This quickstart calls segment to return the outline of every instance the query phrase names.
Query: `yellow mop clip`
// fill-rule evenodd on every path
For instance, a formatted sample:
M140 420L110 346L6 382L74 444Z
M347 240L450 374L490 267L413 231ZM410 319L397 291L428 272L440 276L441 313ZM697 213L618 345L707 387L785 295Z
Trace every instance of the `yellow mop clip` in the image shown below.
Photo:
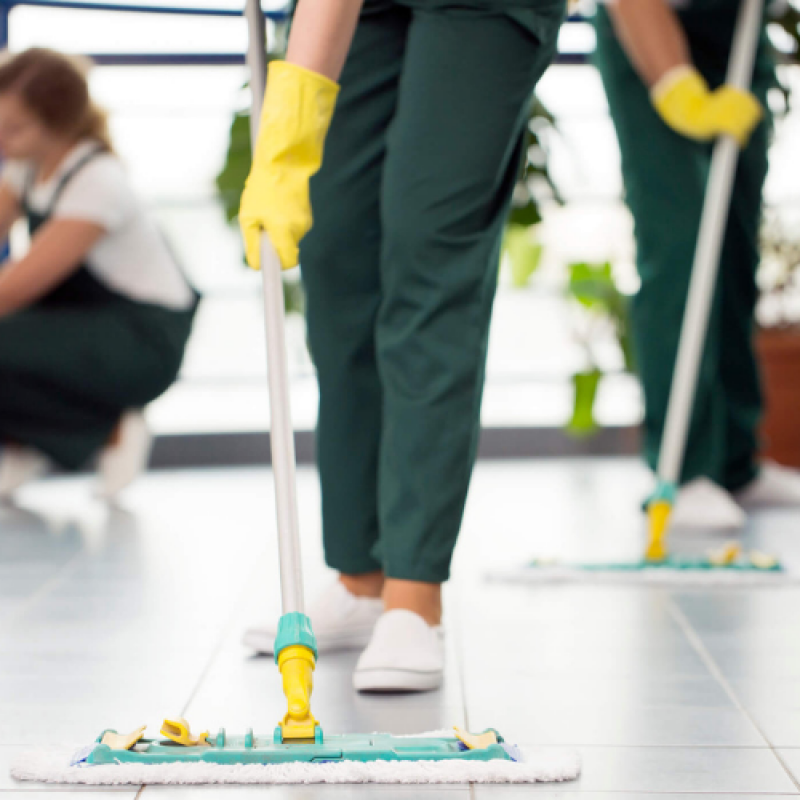
M735 563L741 554L741 547L736 541L728 541L721 548L709 551L708 556L709 561L713 566L720 567L730 566Z
M313 672L315 665L314 653L307 647L300 645L294 645L282 649L278 656L278 663L282 678L284 692L288 702L288 711L279 723L283 740L314 740L318 723L310 710L310 701L313 685Z
M202 733L196 736L192 734L189 724L184 718L179 718L175 720L165 719L161 729L161 734L177 744L189 747L194 746L210 746L206 739L209 735L208 731Z
M106 731L102 737L100 743L114 750L129 750L142 739L147 726L144 725L129 734L120 734L114 731Z
M498 744L498 740L496 731L490 729L480 734L473 734L463 730L456 726L454 726L455 735L468 749L473 750L488 749L490 746Z
M774 556L760 551L752 550L748 555L751 564L758 569L767 570L773 570L778 566L779 560Z
M667 542L667 532L671 509L671 503L666 500L660 499L649 503L647 510L649 525L649 538L645 556L646 561L657 562L666 560L668 555Z

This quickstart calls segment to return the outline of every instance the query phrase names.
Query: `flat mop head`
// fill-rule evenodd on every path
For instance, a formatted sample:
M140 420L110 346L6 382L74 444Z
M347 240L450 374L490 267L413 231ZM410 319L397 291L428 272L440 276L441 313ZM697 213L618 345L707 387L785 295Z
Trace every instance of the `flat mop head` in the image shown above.
M140 738L133 750L117 750L97 742L77 756L78 762L71 766L71 750L59 746L41 747L18 754L10 770L15 780L76 785L111 786L233 784L440 784L560 782L574 779L580 774L580 758L574 751L555 748L529 748L520 753L497 739L491 730L474 738L473 744L490 746L469 748L448 731L436 731L407 737L380 734L330 737L323 749L312 744L290 744L278 746L255 735L252 748L247 737L226 737L226 746L218 749L213 738L208 745L178 747L168 742L149 742ZM113 743L126 744L131 736L123 735Z
M540 583L569 582L592 583L644 583L709 586L760 585L774 585L797 582L799 577L787 571L776 557L756 551L743 552L737 543L732 542L719 549L697 556L670 554L659 560L645 558L629 562L561 562L536 558L523 567L492 572L490 577L499 581Z
M181 745L171 739L161 740L140 738L126 749L114 745L129 743L131 737L121 736L115 731L105 731L92 746L76 754L72 765L85 765L194 763L228 765L306 763L327 763L347 761L367 762L376 761L425 761L464 760L468 761L515 760L516 748L506 744L496 731L490 730L478 735L457 733L450 737L401 737L385 734L322 735L320 730L316 741L283 743L278 729L273 736L256 736L250 730L243 735L228 735L223 728L214 736L193 745ZM479 746L469 746L476 741Z

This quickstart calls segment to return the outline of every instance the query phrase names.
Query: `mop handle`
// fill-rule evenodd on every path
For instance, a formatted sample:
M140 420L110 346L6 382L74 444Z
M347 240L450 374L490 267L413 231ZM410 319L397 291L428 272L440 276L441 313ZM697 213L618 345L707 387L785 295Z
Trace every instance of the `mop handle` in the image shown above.
M261 237L261 268L263 279L264 311L266 335L269 394L271 416L270 434L277 512L280 576L283 614L304 613L304 599L300 548L294 441L289 392L289 379L285 338L284 299L280 260L267 235ZM245 12L249 33L247 60L249 69L252 98L251 117L251 138L253 150L257 139L266 79L266 26L259 0L246 0Z
M679 482L692 408L709 319L739 152L738 142L732 137L723 135L714 146L682 328L671 389L657 472L661 481L674 485ZM763 0L742 0L738 15L726 81L729 85L745 90L750 87L762 20Z

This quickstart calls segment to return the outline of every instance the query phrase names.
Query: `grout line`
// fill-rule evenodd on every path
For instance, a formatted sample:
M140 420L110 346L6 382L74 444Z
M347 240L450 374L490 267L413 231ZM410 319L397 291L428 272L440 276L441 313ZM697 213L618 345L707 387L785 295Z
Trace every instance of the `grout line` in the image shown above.
M204 681L208 676L231 634L232 629L241 609L245 604L251 584L259 567L256 565L248 579L242 583L243 588L237 600L233 603L231 612L223 627L219 638L210 655L206 664L198 678L195 686L181 711L181 715L185 716L191 704L196 697Z
M470 731L470 726L467 707L466 686L464 667L465 662L461 625L461 614L453 612L454 622L453 631L454 645L453 649L456 654L456 673L459 678L461 702L464 719L465 730ZM470 800L476 800L475 787L474 783L468 783ZM458 584L455 588L456 599L455 608L459 608L458 598L460 595L461 588Z
M195 684L181 710L181 716L185 717L190 706L197 696L205 680L212 670L230 635L234 622L238 618L241 607L245 605L249 589L255 578L256 572L259 567L256 565L247 579L242 582L242 590L238 598L232 605L231 613L222 626L220 635L197 679ZM134 800L140 800L148 785L141 785L135 796Z
M667 607L670 613L682 629L697 653L711 674L717 681L737 708L758 732L797 789L800 790L800 781L794 775L782 757L779 751L773 744L765 732L742 702L711 654L706 647L697 631L675 601L674 597L670 595L667 600Z

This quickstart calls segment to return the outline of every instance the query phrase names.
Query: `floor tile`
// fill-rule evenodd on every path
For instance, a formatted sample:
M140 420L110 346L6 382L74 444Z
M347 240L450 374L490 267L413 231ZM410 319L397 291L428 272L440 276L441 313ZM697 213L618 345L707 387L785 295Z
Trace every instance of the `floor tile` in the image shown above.
M635 460L558 460L478 465L450 582L445 589L447 676L441 691L409 696L360 696L351 689L356 653L323 654L315 674L314 710L328 732L387 730L402 734L466 723L474 729L492 725L520 744L577 748L585 759L580 781L543 786L419 787L415 786L149 787L141 797L174 795L186 798L255 795L316 800L320 798L487 798L497 795L568 797L582 794L601 800L719 797L799 796L800 789L748 719L753 717L796 775L800 770L800 589L679 591L650 587L508 585L485 580L488 566L548 554L618 557L641 548L643 519L637 504L650 486L646 471ZM286 703L273 659L255 657L239 644L243 628L280 613L272 477L265 469L154 473L131 489L123 508L111 511L89 500L86 480L57 478L26 489L22 508L0 512L0 799L23 794L8 778L7 762L20 744L88 742L107 726L127 731L147 721L152 733L164 717L185 713L194 727L271 730ZM298 474L306 585L309 598L332 578L321 557L318 483L313 471L302 467ZM799 513L758 514L743 533L744 544L773 550L800 567ZM686 635L674 605L725 676L747 713L743 715ZM676 548L705 547L705 539L674 538Z
M606 703L598 700L590 704L551 702L526 703L522 708L498 705L486 706L468 699L467 712L470 727L479 730L494 726L509 740L525 745L628 746L739 746L762 747L768 744L744 714L734 708L651 707L626 704Z
M779 752L781 757L797 783L800 785L800 749L781 749Z
M749 713L769 743L774 747L800 747L800 708L788 706L765 707L749 708Z
M441 798L447 800L467 800L471 797L469 786L438 786L429 788L422 785L392 786L371 784L363 786L353 785L270 786L202 787L147 787L142 794L142 798L157 798L178 797L182 800L235 800L241 798L267 797L271 800L312 800L323 796L332 800L353 800L367 796L385 800L434 800Z
M634 800L780 800L780 798L796 798L798 794L726 793L653 793L636 791ZM535 794L536 800L577 800L581 798L585 800L633 800L631 792L584 792L567 788L550 790L537 787ZM514 799L530 795L532 789L516 786L497 786L493 787L480 787L476 789L476 796L483 799L488 798L493 799L506 797Z
M796 787L772 751L763 749L679 748L643 748L637 747L615 748L580 748L583 763L582 776L576 781L559 787L540 785L529 787L475 787L475 800L480 800L517 792L521 798L527 793L562 791L645 793L747 793L797 793Z
M64 786L58 787L54 786L47 790L38 789L31 791L25 789L19 790L0 790L2 800L52 800L53 793L65 793L72 797L84 795L94 800L100 800L104 798L111 800L121 800L121 798L136 798L138 787L132 789L128 787L112 790L108 787L101 787L95 788L84 786L80 787L74 786Z
M612 703L617 707L645 708L660 707L735 708L734 703L719 683L709 676L683 678L679 677L658 678L641 674L630 677L586 676L535 676L508 678L500 682L485 680L484 676L466 676L465 693L469 703L478 702L485 706L505 706L511 698L525 698L526 705L536 705L543 702L580 705L590 707L599 702Z

